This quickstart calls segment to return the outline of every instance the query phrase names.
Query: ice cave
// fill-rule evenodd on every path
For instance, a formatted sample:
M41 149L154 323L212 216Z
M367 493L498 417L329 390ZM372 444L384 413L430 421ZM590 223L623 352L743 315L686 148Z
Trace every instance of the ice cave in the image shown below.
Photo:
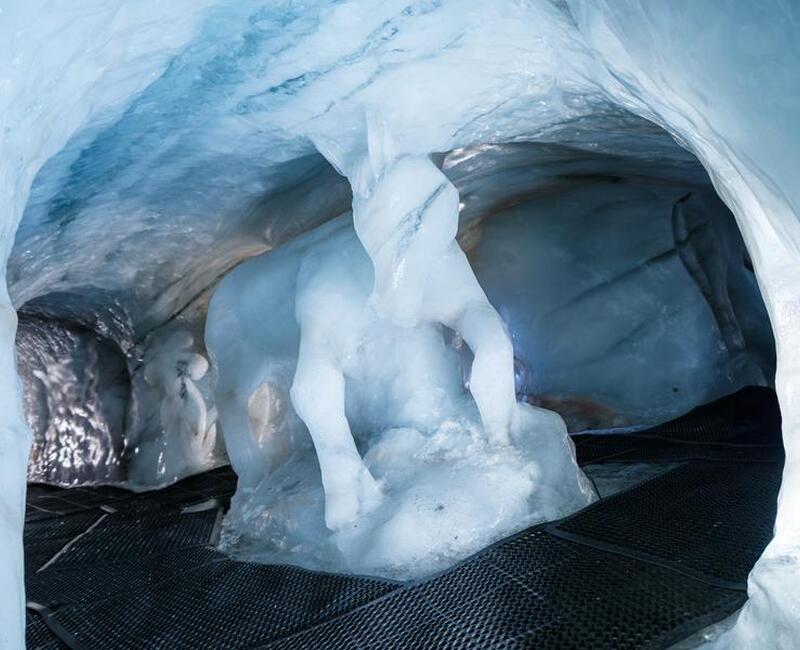
M0 236L5 273L0 300L0 392L5 420L0 432L0 647L53 649L682 648L800 648L800 42L800 2L790 0L9 0L0 3Z

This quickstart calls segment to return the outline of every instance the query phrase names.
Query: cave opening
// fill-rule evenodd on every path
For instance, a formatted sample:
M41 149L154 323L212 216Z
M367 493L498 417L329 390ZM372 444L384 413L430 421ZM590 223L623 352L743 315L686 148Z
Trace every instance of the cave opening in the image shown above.
M780 468L780 418L774 398L775 346L754 270L734 217L716 193L702 165L663 130L631 115L601 113L518 142L479 145L433 155L433 160L460 193L458 243L513 340L516 397L520 401L558 413L567 425L581 466L601 498L597 504L663 476L693 487L697 461L723 467L742 459ZM326 571L348 571L324 558L325 548L309 546L274 526L279 518L318 535L320 509L298 485L308 481L308 465L287 464L272 475L275 481L232 497L236 482L225 448L225 424L219 418L218 363L206 345L210 301L222 278L248 258L273 255L343 219L352 198L346 184L318 154L284 165L280 183L230 202L239 216L226 224L214 215L191 227L137 214L137 196L127 197L131 224L97 244L97 254L38 256L36 252L66 241L75 246L119 188L91 178L93 153L51 197L44 190L63 174L64 162L51 161L38 178L8 265L12 298L20 295L17 359L34 446L29 462L29 571L46 576L79 570L81 551L106 572L113 546L104 527L128 507L162 509L135 520L161 550L132 548L131 559L157 563L197 546L246 568L254 561ZM275 453L274 439L291 408L286 371L275 373L287 386L266 382L248 387L243 415L256 444ZM525 520L441 559L413 579L423 581L491 545L490 553L531 524ZM467 387L473 355L455 330L442 333ZM169 215L175 199L143 197L148 210ZM774 498L775 476L747 475L749 479L768 482L756 507ZM370 598L397 587L397 582L366 579ZM188 516L203 539L169 532ZM756 560L764 545L764 517L745 563ZM102 549L80 548L88 527L95 526ZM290 459L293 444L309 447L309 441L288 437L277 451ZM712 579L741 595L741 576ZM360 450L367 455L373 440L353 424ZM308 506L308 514L280 511L281 500ZM552 537L573 541L582 534L551 526ZM35 530L55 521L57 532L37 540ZM112 251L124 251L134 259L121 270ZM234 588L205 576L208 591ZM46 236L25 220L55 224ZM100 184L79 208L74 195ZM142 244L130 235L144 224L148 235ZM733 598L718 610L728 614L742 603ZM348 404L347 419L358 422L358 407ZM265 505L251 497L276 492ZM292 282L279 268L276 281ZM758 427L769 429L767 439L759 439ZM745 435L739 426L752 415ZM718 476L720 491L731 488Z

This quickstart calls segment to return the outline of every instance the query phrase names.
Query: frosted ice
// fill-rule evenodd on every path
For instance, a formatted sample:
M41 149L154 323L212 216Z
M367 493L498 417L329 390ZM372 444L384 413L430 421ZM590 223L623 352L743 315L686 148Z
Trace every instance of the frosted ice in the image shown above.
M66 5L31 0L4 4L0 17L0 188L4 269L0 378L4 425L0 433L0 583L8 586L0 610L0 641L19 648L23 638L22 522L25 466L31 435L24 418L14 355L15 307L96 331L126 354L131 387L122 449L138 450L141 483L160 484L220 460L219 437L211 451L213 410L242 483L230 521L240 520L238 547L268 554L258 540L274 541L273 557L287 559L293 546L310 563L402 574L412 565L424 573L531 519L554 516L582 493L559 417L516 403L513 392L557 406L591 395L593 423L659 421L693 405L689 393L715 396L746 382L771 381L770 335L745 257L724 210L704 200L705 170L738 224L769 315L778 355L776 386L782 406L786 460L774 540L751 576L748 604L720 647L797 647L800 552L798 415L800 359L797 154L800 90L797 7L781 0L704 3L687 0L447 1L270 2L77 0ZM664 276L674 289L657 295L685 302L666 319L646 318L621 341L643 351L638 368L664 368L664 375L635 372L636 388L604 396L598 387L619 380L625 365L612 347L592 367L588 344L594 339L574 324L590 312L545 290L560 278L586 279L557 252L574 250L636 278L630 293L649 314L658 313L644 298L656 284L651 269L622 247L612 261L590 251L579 209L546 198L556 194L598 208L602 223L625 223L635 213L671 216L628 228L624 241L667 244ZM350 459L328 532L317 457L299 412L319 440L356 440L319 457ZM527 259L510 266L510 284L498 282L502 253L546 249L550 277ZM650 180L620 174L629 205L600 210L614 171L627 165ZM203 377L205 301L221 277L206 335L220 369L215 397L213 364ZM674 347L677 330L690 331L698 367L682 366ZM534 272L547 278L531 299L515 297L516 274ZM65 383L78 386L83 352L58 362ZM533 317L545 305L576 314L567 327ZM316 330L340 317L362 328L336 330L321 344ZM543 213L576 217L577 226L548 231ZM531 142L565 147L560 161L530 153ZM341 306L326 305L336 293L315 289L316 280L342 287ZM620 302L619 317L603 322L611 333L635 310ZM294 379L306 343L313 376ZM353 252L353 269L331 252L332 241ZM318 370L339 393L314 394ZM592 295L613 297L625 284L613 281ZM564 388L567 376L588 367L583 383ZM528 214L541 225L501 228ZM563 357L559 351L577 339L587 346ZM714 237L684 237L703 223ZM576 246L544 246L546 233ZM347 337L366 343L341 357ZM353 206L355 231L339 216ZM454 528L465 531L455 547L446 538ZM671 241L657 224L674 223ZM686 150L665 144L665 130ZM503 150L522 152L514 165ZM364 532L348 527L354 513ZM161 469L149 459L170 458Z

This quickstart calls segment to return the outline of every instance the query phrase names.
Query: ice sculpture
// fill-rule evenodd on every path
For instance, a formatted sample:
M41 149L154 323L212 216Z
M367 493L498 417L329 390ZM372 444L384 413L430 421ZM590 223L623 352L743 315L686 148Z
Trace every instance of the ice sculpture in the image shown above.
M419 576L441 568L520 526L565 514L590 502L594 492L577 467L565 426L557 414L514 401L511 349L504 328L474 279L463 253L453 241L433 269L441 274L429 283L415 326L399 326L379 315L369 301L375 284L371 264L347 215L277 250L241 265L224 279L210 303L206 343L218 368L217 402L229 452L242 486L227 521L228 549L241 555L328 569L406 577ZM480 361L487 334L502 337L499 356L485 356L489 374L507 372L509 411L481 410L482 388L475 376L488 370ZM452 344L461 345L461 337L445 339L446 327L432 317L456 313L449 323L461 326L476 349L468 393L463 384L461 358ZM446 182L434 167L434 187ZM363 462L353 435L365 452ZM306 423L315 452L299 417Z
M274 255L298 258L270 271L275 322L293 322L299 257L278 247L347 210L349 188L316 152L320 150L360 188L354 162L369 157L373 173L401 155L418 164L422 183L438 178L423 160L432 151L462 158L463 177L451 179L462 193L462 239L481 236L468 222L469 211L488 214L517 204L518 194L499 195L524 179L529 195L560 190L579 176L588 183L587 150L603 150L651 167L678 161L641 122L657 123L698 158L739 224L774 329L778 356L777 388L783 412L787 459L774 540L751 576L750 599L724 647L797 647L800 636L796 620L800 541L798 449L798 273L797 116L800 18L794 5L780 0L703 3L685 0L450 1L446 0L319 2L88 0L62 5L32 0L6 3L0 16L0 192L3 203L3 260L7 275L1 297L0 391L5 419L1 431L0 583L9 586L0 609L0 641L19 648L23 637L21 529L26 459L30 437L23 415L14 356L15 307L49 298L57 317L91 315L91 325L129 352L245 259L274 248ZM232 439L246 431L254 442L231 445L244 484L236 507L272 498L276 514L288 520L282 505L305 501L309 519L325 521L313 454L288 394L300 341L299 327L264 335L262 322L243 322L244 340L261 342L220 380L236 387L237 408L228 414ZM487 446L463 432L482 430L476 406L471 428L438 432L429 438L393 434L372 443L364 461L389 496L393 480L414 483L418 458L443 468L455 449L463 479L497 463L497 477L520 476L507 447ZM395 272L391 221L361 220L356 191L356 227L377 272L375 303L393 343L419 315L414 288L429 268L417 265L392 288ZM738 303L715 299L704 317L717 322L739 365L722 358L699 384L713 393L770 370L748 353L769 337L736 314L748 354L730 317ZM493 177L491 147L555 141L571 148L586 122L597 126L558 174L545 160ZM720 298L718 275L681 246L678 254L700 294ZM478 258L474 268L505 322L508 305ZM259 286L255 263L241 265L228 276ZM438 317L411 328L441 344ZM536 358L517 364L520 388L537 373ZM451 371L468 350L450 333ZM357 414L347 403L345 411L356 438L377 428L359 430ZM288 488L286 500L258 477L272 464L272 485ZM286 539L321 557L332 555L309 540ZM400 359L377 345L378 370ZM250 519L255 533L268 535L272 518ZM486 178L474 194L462 191L481 170ZM260 357L273 359L261 378L253 367ZM471 401L455 371L447 382ZM475 482L454 482L453 499ZM262 314L243 294L244 313ZM675 223L691 224L691 215L677 211ZM365 114L376 125L373 134L364 133ZM396 501L386 497L366 519ZM525 494L528 485L521 479L510 492ZM521 356L534 347L514 340ZM429 485L429 494L441 493L442 481ZM424 440L443 443L433 451Z
M498 445L508 444L515 399L512 344L500 317L488 301L455 238L458 228L459 200L457 190L427 156L401 155L386 128L369 124L367 131L369 142L368 154L358 157L349 175L354 194L353 215L355 229L373 264L374 285L370 301L377 314L401 326L412 326L419 322L441 323L456 331L468 345L474 357L471 370L470 387L490 441Z
M138 411L152 411L157 423L139 430L134 421L130 427L128 446L132 447L129 472L127 479L129 487L167 484L183 476L215 467L225 459L217 439L216 410L207 382L208 360L199 352L193 334L177 325L151 339L144 355L141 378L137 375L133 381L146 384L137 391ZM159 435L148 434L148 429L163 433ZM142 413L137 413L138 419L142 419Z

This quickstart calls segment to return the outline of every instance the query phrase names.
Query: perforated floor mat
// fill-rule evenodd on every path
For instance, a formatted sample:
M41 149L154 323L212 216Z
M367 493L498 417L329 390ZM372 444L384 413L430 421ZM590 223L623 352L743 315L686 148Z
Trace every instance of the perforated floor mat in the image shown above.
M578 462L582 465L612 460L616 462L655 462L700 460L772 463L782 463L784 458L781 436L781 421L779 408L773 391L759 387L749 387L713 403L701 406L675 420L647 430L618 434L580 434L573 436Z
M785 457L782 446L767 445L705 444L677 443L656 438L639 437L634 435L600 435L591 436L592 440L580 439L576 441L576 452L580 465L611 461L616 462L671 462L701 460L724 462L733 461L743 463L782 463Z
M694 444L709 444L720 443L781 445L781 420L780 411L775 392L768 388L751 386L713 402L697 407L687 414L669 422L657 426L646 432L648 435L668 440L688 442Z
M660 564L717 586L745 590L748 573L771 538L781 477L778 465L693 462L636 486L614 498L601 501L568 518L548 527L549 532L569 540Z
M187 478L164 489L138 493L110 486L77 487L68 489L38 484L28 484L26 503L26 522L57 518L101 508L115 510L143 506L147 507L172 506L178 507L191 505L211 498L226 499L232 497L236 487L236 476L230 467L226 466L198 475Z
M744 594L686 580L678 574L658 566L580 546L555 538L538 528L506 542L439 579L395 593L339 619L263 647L272 650L337 650L459 648L529 648L561 650L611 649L663 647L736 609L744 602Z
M54 635L52 633L38 614L28 611L26 614L26 650L68 650L68 647Z
M211 648L228 649L249 647L311 627L371 601L398 587L395 583L354 577L317 573L294 567L260 565L232 561L211 547L221 512L215 499L207 503L207 509L184 509L160 503L151 508L145 499L116 512L85 512L67 516L86 518L87 528L68 542L39 571L27 573L27 596L30 608L36 611L54 636L70 648L148 648L181 649ZM33 527L55 526L58 519L30 522ZM37 624L33 631L48 640L46 632ZM89 526L89 514L100 515Z
M100 519L104 513L99 510L92 510L55 518L38 520L26 523L24 538L26 571L27 575L37 571L49 561L71 541L86 531Z
M217 508L195 513L182 513L178 510L159 509L142 511L124 512L104 515L81 539L64 549L51 565L59 567L77 565L105 564L123 558L136 560L175 549L182 549L209 544L219 513Z
M49 519L99 508L101 506L112 506L130 498L133 493L122 489L104 486L90 487L79 487L67 489L41 484L28 484L27 496L26 521L35 521L43 519Z
M664 648L736 610L746 599L743 580L769 538L782 465L766 457L754 464L736 449L780 449L774 443L775 417L767 412L765 395L753 390L746 410L727 401L716 415L713 404L683 418L681 423L638 434L635 442L607 437L576 441L583 460L605 458L618 462L638 453L663 454L665 450L689 448L721 462L691 462L601 502L562 522L535 527L485 550L445 574L419 584L403 586L378 580L330 575L284 566L266 566L232 561L212 549L220 509L235 488L235 476L222 469L159 492L139 495L111 493L108 504L90 495L47 493L48 502L29 519L26 531L28 562L27 594L35 613L28 615L30 647L102 649L355 648ZM55 498L81 505L62 518L53 518Z
M142 581L142 567L116 567L134 579L136 599L130 597L130 589L126 588L109 598L91 600L81 596L78 603L63 606L55 611L57 621L71 633L81 647L127 649L151 648L178 649L212 648L225 649L246 648L309 628L378 598L395 586L376 581L315 573L292 567L259 565L231 561L217 553L205 562L196 562L173 568L172 573L164 574L162 565L152 564L145 569L153 578ZM183 560L184 556L173 556L172 560Z

